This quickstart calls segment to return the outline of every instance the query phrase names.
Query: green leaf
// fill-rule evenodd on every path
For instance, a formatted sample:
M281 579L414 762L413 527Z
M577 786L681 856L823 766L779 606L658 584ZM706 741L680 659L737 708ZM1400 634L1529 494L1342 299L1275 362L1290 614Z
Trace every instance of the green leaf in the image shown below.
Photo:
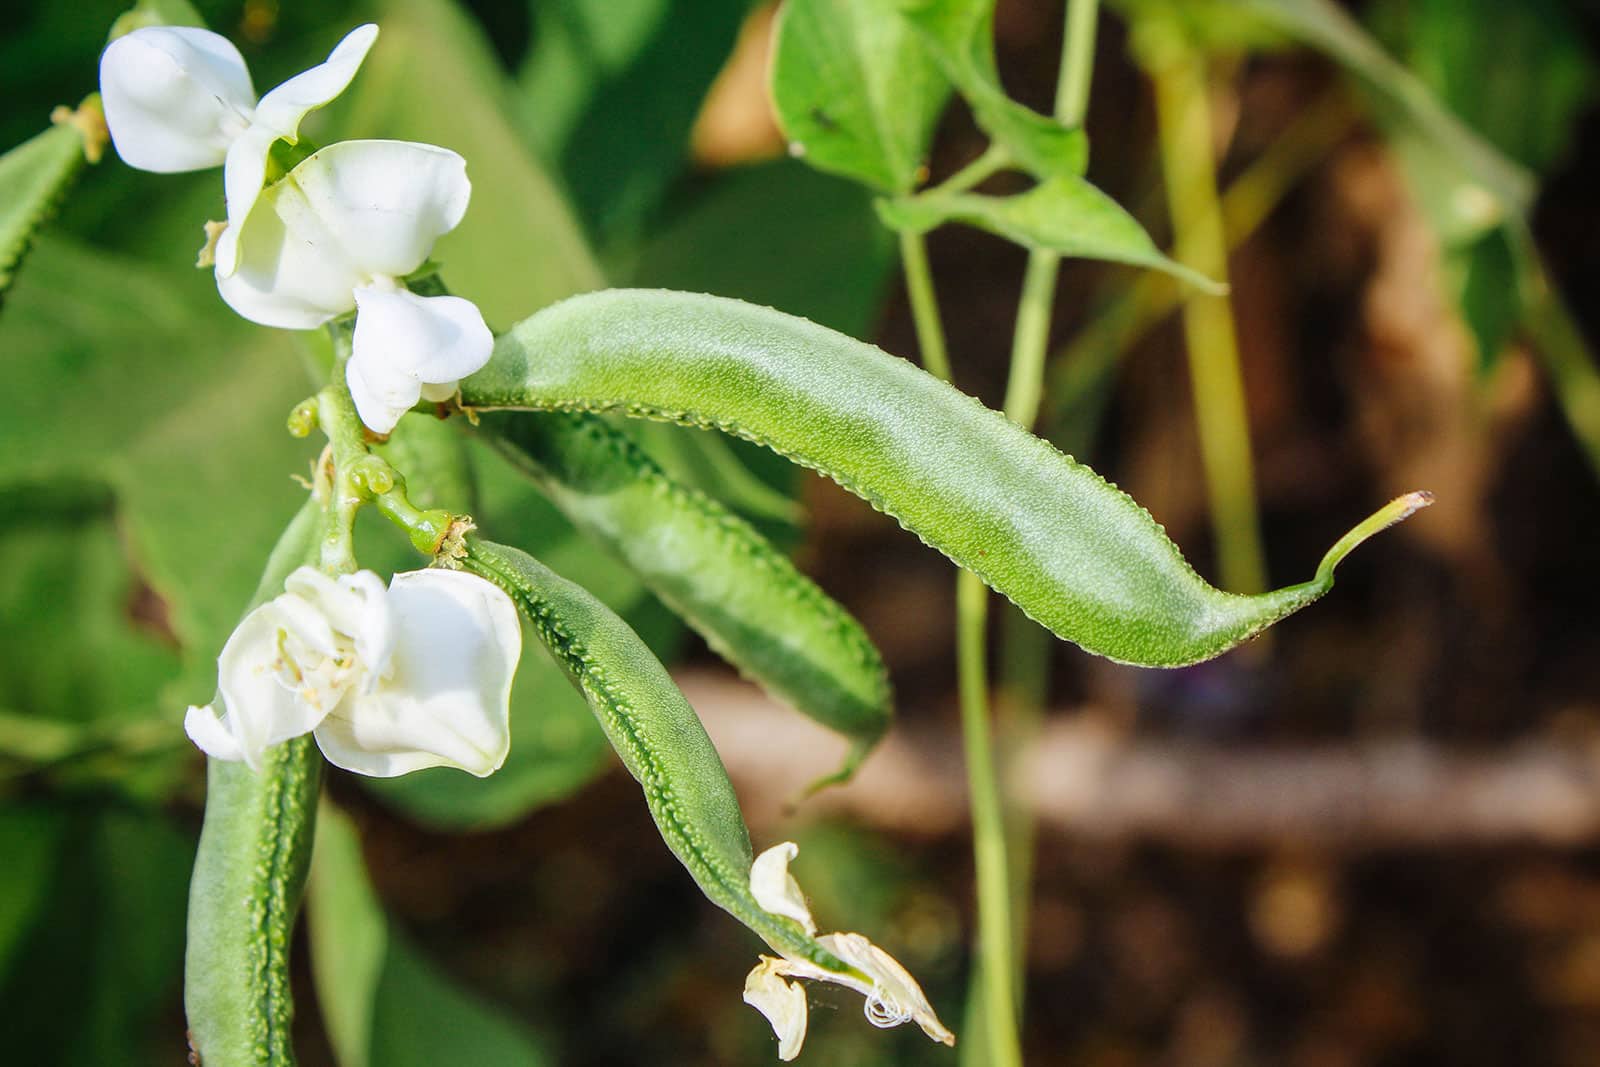
M8 975L13 954L48 901L64 838L65 821L60 812L40 805L12 805L0 810L0 855L6 856L6 874L0 881L0 980Z
M632 235L659 205L670 184L683 171L693 125L711 85L728 58L750 6L746 0L565 0L559 3L531 2L532 45L516 76L522 123L542 158L562 180L586 226L606 247Z
M974 226L1030 248L1052 251L1064 256L1110 261L1160 270L1216 295L1227 289L1161 253L1142 226L1110 197L1079 177L1065 176L1049 179L1020 194L998 197L976 194L927 194L878 202L880 213L889 227L922 232L952 221Z
M36 232L53 214L66 190L81 169L85 159L83 137L73 125L58 124L0 156L0 295L6 291ZM85 104L98 111L98 104Z
M550 1059L526 1030L434 969L389 922L369 881L355 827L344 813L326 802L319 813L307 901L312 968L319 1004L340 1067L425 1067L445 1063L468 1063L507 1067L533 1067Z
M1561 0L1529 0L1510 6L1486 0L1387 0L1367 7L1366 18L1381 40L1423 81L1444 106L1509 157L1538 172L1546 171L1569 149L1583 111L1595 100L1597 84L1595 58L1578 11ZM1495 77L1482 76L1492 68Z
M504 455L537 483L545 494L587 535L626 562L669 607L705 638L712 649L776 696L855 742L844 773L848 773L890 725L891 702L886 668L861 626L751 527L707 497L675 482L625 437L591 414L554 413L485 419L485 428Z
M795 151L816 168L855 179L884 192L907 192L920 182L932 132L949 93L949 83L912 29L898 13L896 0L791 0L781 9L775 30L771 71L771 92L778 120Z
M0 572L0 679L4 680L6 705L27 718L88 724L106 720L127 720L154 714L162 688L178 674L178 655L157 635L137 627L133 619L134 579L113 519L110 496L102 489L88 489L81 514L50 513L49 488L25 486L2 497L35 521L11 524L0 536L0 554L10 564Z
M994 0L900 0L905 17L919 30L927 47L947 76L967 101L979 126L1007 151L1014 162L1041 180L1055 176L1082 176L1087 166L1088 142L1081 128L1065 126L1049 116L1039 114L1010 98L1001 85L994 56L993 36Z
M584 697L628 771L639 783L662 838L684 865L704 894L782 954L805 958L836 974L853 972L803 931L798 922L763 910L750 892L749 881L753 853L737 800L720 759L695 714L658 660L627 625L579 586L561 577L521 550L470 538L463 566L504 588L532 624L539 641Z
M500 338L488 366L462 383L463 402L471 407L614 411L707 426L748 438L832 477L991 585L1059 636L1112 659L1152 666L1178 666L1215 656L1327 592L1335 565L1360 539L1335 546L1310 582L1254 597L1218 592L1197 575L1147 512L1099 476L965 394L878 349L794 317L720 298L667 292L618 290L574 298L527 319ZM1411 496L1379 513L1392 522L1427 502Z
M816 171L793 159L734 168L717 174L696 195L674 204L668 221L652 234L628 276L632 285L714 293L770 306L854 335L866 334L875 326L895 258L894 239L875 223L871 194L859 186Z
M290 477L306 470L315 449L283 431L285 414L308 391L285 335L242 321L217 300L212 279L185 266L162 267L84 249L49 237L39 245L0 322L0 357L18 394L25 397L0 427L0 484L42 484L63 478L90 479L111 487L137 568L168 610L166 622L201 676L231 630L284 520L306 496Z
M184 886L193 840L159 813L109 806L79 809L62 818L63 848L52 876L44 884L46 895L0 989L6 1008L6 1048L29 1051L25 1058L53 1064L156 1064L173 1062L182 1040L171 1019L172 996L179 982L183 948Z

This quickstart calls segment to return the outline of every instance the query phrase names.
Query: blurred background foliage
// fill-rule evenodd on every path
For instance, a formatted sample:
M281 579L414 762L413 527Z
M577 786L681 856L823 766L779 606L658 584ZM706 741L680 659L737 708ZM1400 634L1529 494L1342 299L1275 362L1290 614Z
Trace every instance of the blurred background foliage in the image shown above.
M1600 1063L1600 774L1595 477L1562 417L1581 420L1546 349L1561 343L1529 298L1516 206L1586 331L1595 332L1596 13L1563 0L1371 0L1350 10L1418 80L1397 83L1383 56L1299 2L1208 0L1187 14L1210 59L1222 180L1250 193L1232 264L1271 573L1307 574L1329 536L1387 492L1427 485L1442 498L1429 519L1353 564L1335 596L1277 636L1273 652L1159 675L1100 663L1058 646L1049 739L1111 762L1046 767L1041 781L1094 780L1110 799L1040 808L1026 1043L1033 1063ZM169 1064L183 1056L180 974L186 887L203 794L202 765L181 734L181 708L210 697L215 656L247 600L316 449L281 432L320 358L307 341L234 318L188 257L222 204L216 175L143 175L109 157L81 178L0 305L0 356L15 394L0 428L0 680L0 1046L24 1063ZM771 5L717 0L383 0L315 4L205 1L205 20L240 43L261 90L308 65L358 21L378 20L384 36L350 91L309 127L313 138L408 137L460 150L475 182L472 212L437 251L450 283L500 328L571 292L626 283L713 292L772 305L908 354L914 337L869 193L786 158L762 90ZM771 1034L737 996L754 944L701 899L660 843L583 705L544 659L527 656L515 689L512 760L487 782L440 770L382 783L335 776L311 886L312 918L296 957L304 1063L768 1063ZM743 445L672 427L629 426L653 455L760 524L862 618L894 668L904 727L856 785L791 817L771 754L792 720L714 674L721 668L620 565L598 553L492 454L464 446L428 481L440 498L599 594L684 674L749 805L757 840L799 840L801 878L823 923L868 931L917 973L949 1021L963 994L971 880L954 758L948 587L942 562L855 500ZM1062 277L1047 431L1144 501L1205 571L1209 546L1178 337L1130 271L1070 263ZM122 0L17 1L0 48L0 147L21 143L94 86L97 56ZM950 229L930 239L960 384L997 404L1023 253L982 235ZM1125 46L1156 0L1128 0L1102 29L1091 114L1092 178L1161 232L1150 97ZM1061 29L1058 4L1004 0L996 17L1000 68L1013 95L1047 110ZM1330 791L1272 822L1272 805L1226 801L1318 787L1295 755L1372 751L1410 745L1395 794ZM870 1030L845 996L814 1018L811 1058L839 1064L929 1063L921 1035ZM1461 155L1441 154L1437 108L1528 173L1528 205L1483 205L1462 191ZM1114 767L1167 753L1183 799L1168 816ZM931 170L944 176L974 155L973 121L957 107L942 123ZM414 566L409 550L372 528L360 558L380 570ZM1532 746L1528 775L1494 778L1499 757ZM1228 775L1204 775L1219 741L1239 749ZM1100 340L1084 363L1072 337Z

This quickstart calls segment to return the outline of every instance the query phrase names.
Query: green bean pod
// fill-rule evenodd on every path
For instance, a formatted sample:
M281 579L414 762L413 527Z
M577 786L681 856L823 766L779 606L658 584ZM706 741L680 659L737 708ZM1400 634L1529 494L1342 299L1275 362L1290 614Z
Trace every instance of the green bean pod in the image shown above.
M722 762L700 722L664 668L626 623L580 586L561 577L521 550L469 537L461 566L503 588L530 622L537 637L585 699L628 771L640 784L660 834L706 896L781 953L804 957L836 973L856 973L806 934L795 920L763 911L750 892L749 879L753 853L737 799Z
M790 559L743 520L706 495L674 480L635 444L594 414L559 412L494 416L483 420L487 438L517 468L529 476L573 524L621 558L657 596L707 640L711 648L753 680L806 715L853 740L844 771L846 775L882 735L890 724L891 698L886 667L861 625L794 566Z
M259 773L240 762L208 760L205 816L191 881L188 913L184 997L192 1047L203 1067L236 1067L253 1063L284 1067L295 1063L290 1035L293 1010L289 976L289 956L292 933L309 864L322 759L309 734L268 749ZM281 592L288 573L315 556L320 507L309 501L288 527L273 552L252 603L252 608Z
M609 411L711 427L750 439L833 478L993 587L1058 636L1112 660L1150 666L1181 666L1216 656L1324 594L1332 585L1334 567L1359 541L1429 502L1426 493L1403 496L1364 521L1329 550L1311 581L1250 597L1222 592L1199 577L1148 512L1099 475L965 394L868 344L778 311L712 296L649 290L615 290L576 296L537 313L500 337L488 366L462 383L463 407Z

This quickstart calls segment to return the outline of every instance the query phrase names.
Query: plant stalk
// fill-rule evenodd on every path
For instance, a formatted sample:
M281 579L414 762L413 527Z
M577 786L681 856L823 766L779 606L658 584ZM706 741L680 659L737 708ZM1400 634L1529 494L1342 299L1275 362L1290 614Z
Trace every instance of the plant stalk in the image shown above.
M1254 593L1266 589L1266 571L1261 543L1247 411L1230 300L1194 291L1188 294L1181 308L1193 389L1195 419L1208 495L1221 586L1233 592ZM1221 282L1227 279L1227 244L1217 189L1205 58L1174 37L1167 48L1141 57L1154 87L1160 155L1173 229L1177 260Z

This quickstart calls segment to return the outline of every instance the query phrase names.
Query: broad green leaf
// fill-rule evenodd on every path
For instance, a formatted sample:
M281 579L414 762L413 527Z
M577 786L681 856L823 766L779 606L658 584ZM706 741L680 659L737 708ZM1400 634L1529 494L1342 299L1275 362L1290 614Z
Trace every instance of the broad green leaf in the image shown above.
M756 531L704 495L676 483L631 442L592 414L551 413L496 417L484 426L506 457L537 482L546 495L587 535L626 562L669 607L705 638L713 650L796 709L851 739L855 744L844 771L848 774L888 727L891 708L887 673L881 658L860 625Z
M85 159L83 135L69 123L58 124L0 156L0 295L6 291L36 232L51 217L67 188L80 171ZM98 113L98 105L85 103Z
M65 821L60 811L38 804L8 806L0 811L0 855L6 856L6 873L0 880L0 982L8 976L13 954L49 898L64 839Z
M356 829L345 814L325 801L319 813L307 899L312 968L319 1004L340 1067L429 1067L443 1063L482 1064L491 1067L531 1067L548 1062L548 1056L521 1026L451 982L431 966L388 921L369 882Z
M736 797L720 759L695 714L658 660L627 625L579 586L562 578L520 550L469 538L464 567L504 588L532 624L541 644L584 697L628 771L638 781L663 840L684 865L704 894L782 954L804 958L835 973L854 973L806 933L795 920L763 911L749 890L752 849Z
M778 308L852 335L870 334L876 323L895 256L893 237L876 224L870 194L861 186L818 172L793 159L734 168L714 175L696 195L674 203L668 221L654 232L627 276L631 285L713 293Z
M134 579L111 512L109 494L98 490L99 503L83 502L94 509L78 515L51 514L45 499L51 492L43 486L5 494L5 499L34 521L12 524L0 537L0 552L10 565L0 570L0 679L4 680L6 706L25 717L58 722L91 723L153 715L163 686L178 674L178 656L158 635L139 628L132 617Z
M1052 251L1064 256L1111 261L1161 270L1214 294L1226 289L1161 253L1141 225L1110 197L1079 177L1063 176L1045 181L1022 193L1001 197L978 194L928 194L878 202L881 216L891 228L923 232L948 222L960 222L984 229L1030 248Z
M202 1063L293 1063L290 1021L293 1015L289 962L292 935L311 854L322 759L310 735L305 735L267 749L259 772L240 762L208 760L205 815L191 878L184 969L184 1001L192 1046ZM288 574L314 556L318 510L308 502L284 530L268 560L250 604L238 606L239 615L279 593Z
M41 241L0 322L0 361L18 393L30 397L0 426L0 484L43 483L65 477L91 478L110 486L140 572L167 607L167 623L200 674L230 632L283 522L305 495L290 477L305 472L316 448L288 436L282 427L289 408L309 391L284 335L240 320L217 301L211 278L180 263L167 268L87 250L55 237Z
M949 94L949 82L897 9L897 0L788 0L780 11L775 31L771 72L771 93L779 122L795 149L813 167L852 178L890 194L906 192L920 183L934 125Z
M1384 0L1368 7L1364 15L1375 32L1451 113L1509 157L1534 170L1544 172L1569 149L1584 109L1596 99L1596 58L1576 8L1559 0L1527 0L1511 6L1491 0Z
M1201 580L1145 509L1090 470L963 393L880 350L795 317L721 298L668 292L619 290L577 297L537 314L501 336L488 366L462 383L463 402L471 407L613 411L708 426L748 438L835 479L1008 597L1055 634L1111 659L1153 666L1178 666L1215 656L1327 592L1342 557L1367 536L1428 502L1425 494L1401 498L1370 518L1328 552L1311 581L1254 597L1222 593Z
M154 1067L182 1058L182 1037L170 1018L172 1000L179 982L183 948L184 891L192 838L158 813L108 805L97 808L80 805L64 817L59 862L45 884L46 895L0 986L6 1010L5 1047L26 1061L59 1064L111 1064Z
M521 122L542 158L561 179L586 226L605 248L633 236L684 167L692 128L709 89L730 54L750 4L744 0L530 0L532 43L516 77Z
M1051 117L1040 114L1011 99L1001 85L994 56L993 34L994 0L900 0L904 15L919 31L931 54L971 107L976 121L999 145L1006 149L1014 162L1041 180L1055 176L1081 176L1086 170L1088 147L1082 128L1064 126Z

